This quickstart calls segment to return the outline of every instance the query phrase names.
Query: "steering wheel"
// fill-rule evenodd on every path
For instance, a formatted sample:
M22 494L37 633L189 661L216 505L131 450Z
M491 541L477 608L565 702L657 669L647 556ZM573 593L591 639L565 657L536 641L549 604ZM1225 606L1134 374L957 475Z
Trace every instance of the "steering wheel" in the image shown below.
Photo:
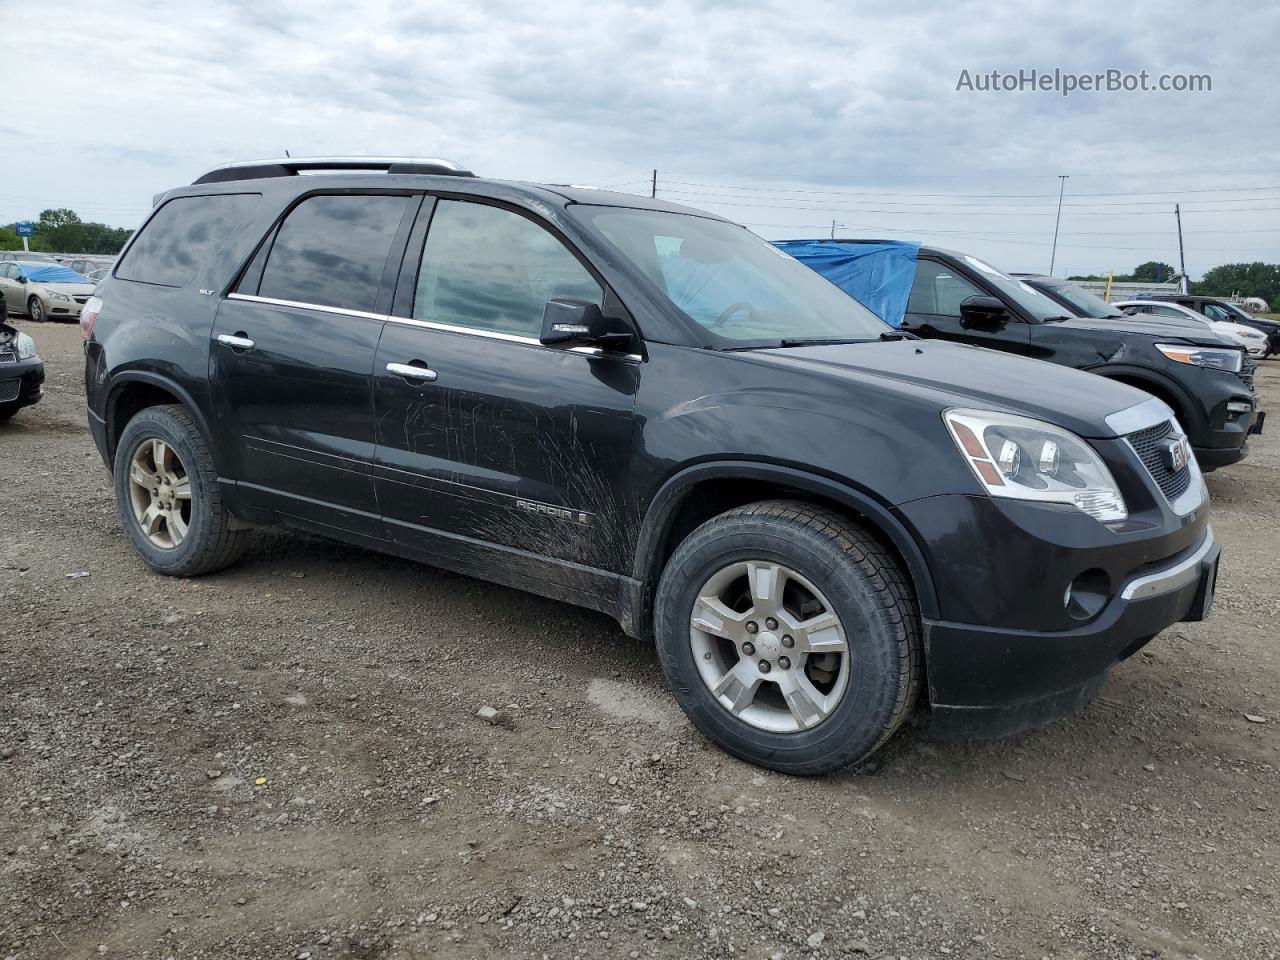
M717 327L725 325L733 315L744 310L748 313L748 319L756 317L756 311L752 304L742 301L738 301L725 308L713 322L712 326Z

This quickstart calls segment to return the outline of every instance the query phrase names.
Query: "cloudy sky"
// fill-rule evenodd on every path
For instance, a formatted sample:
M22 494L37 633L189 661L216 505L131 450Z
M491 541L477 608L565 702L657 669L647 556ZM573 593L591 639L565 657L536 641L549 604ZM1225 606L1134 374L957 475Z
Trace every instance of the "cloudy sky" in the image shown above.
M1123 271L1144 260L1177 261L1173 203L1181 202L1191 276L1221 262L1280 259L1280 60L1280 5L1191 2L862 3L851 1L576 3L517 0L418 3L351 0L58 3L0 0L0 20L10 56L0 128L0 223L35 216L46 206L70 206L85 218L133 227L145 216L151 195L227 160L292 155L400 154L450 157L489 177L595 184L646 193L651 169L658 168L658 195L716 211L773 238L837 234L919 239L976 253L1007 269L1048 269L1060 174L1068 175L1055 272ZM955 89L961 75L1034 69L1089 74L1107 70L1212 76L1209 92L981 92Z

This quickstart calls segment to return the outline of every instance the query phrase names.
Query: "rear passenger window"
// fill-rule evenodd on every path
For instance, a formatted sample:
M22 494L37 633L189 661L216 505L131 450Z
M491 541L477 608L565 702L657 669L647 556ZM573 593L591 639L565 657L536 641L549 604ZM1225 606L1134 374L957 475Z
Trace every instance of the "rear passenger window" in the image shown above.
M243 222L261 198L260 194L221 194L215 195L176 198L166 202L148 222L126 252L116 271L117 278L170 287L184 287L193 280L198 270L207 263L229 237Z
M266 260L258 293L263 297L368 312L375 310L378 289L392 244L409 201L409 197L381 195L319 195L304 200L290 212L279 229Z
M550 232L523 216L495 206L461 201L440 200L433 215L422 259L413 312L415 319L537 338L540 332L545 304L553 297L568 297L600 304L604 295L600 286L576 257Z

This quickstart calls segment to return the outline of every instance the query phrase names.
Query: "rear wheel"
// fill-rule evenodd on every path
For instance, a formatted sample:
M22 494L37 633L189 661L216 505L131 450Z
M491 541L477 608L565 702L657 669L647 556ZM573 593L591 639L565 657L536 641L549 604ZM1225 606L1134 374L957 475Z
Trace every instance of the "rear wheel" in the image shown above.
M114 462L114 482L120 521L136 552L156 572L172 576L193 576L218 570L234 562L242 551L248 532L234 528L234 521L222 502L221 491L208 446L190 414L179 405L165 405L143 409L126 425L117 447Z
M744 506L708 521L679 546L663 574L656 599L655 622L660 661L679 702L702 733L731 754L768 768L795 774L821 774L868 757L894 733L916 701L922 670L919 616L912 591L895 557L867 531L835 512L797 502L777 501Z

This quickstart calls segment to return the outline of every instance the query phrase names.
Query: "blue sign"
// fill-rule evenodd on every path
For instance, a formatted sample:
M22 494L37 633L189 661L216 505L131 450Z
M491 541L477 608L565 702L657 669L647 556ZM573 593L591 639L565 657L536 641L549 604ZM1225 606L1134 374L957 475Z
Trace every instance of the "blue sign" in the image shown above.
M16 224L16 235L21 238L25 237L29 238L34 236L34 227L32 222L29 221L25 222L20 222Z

